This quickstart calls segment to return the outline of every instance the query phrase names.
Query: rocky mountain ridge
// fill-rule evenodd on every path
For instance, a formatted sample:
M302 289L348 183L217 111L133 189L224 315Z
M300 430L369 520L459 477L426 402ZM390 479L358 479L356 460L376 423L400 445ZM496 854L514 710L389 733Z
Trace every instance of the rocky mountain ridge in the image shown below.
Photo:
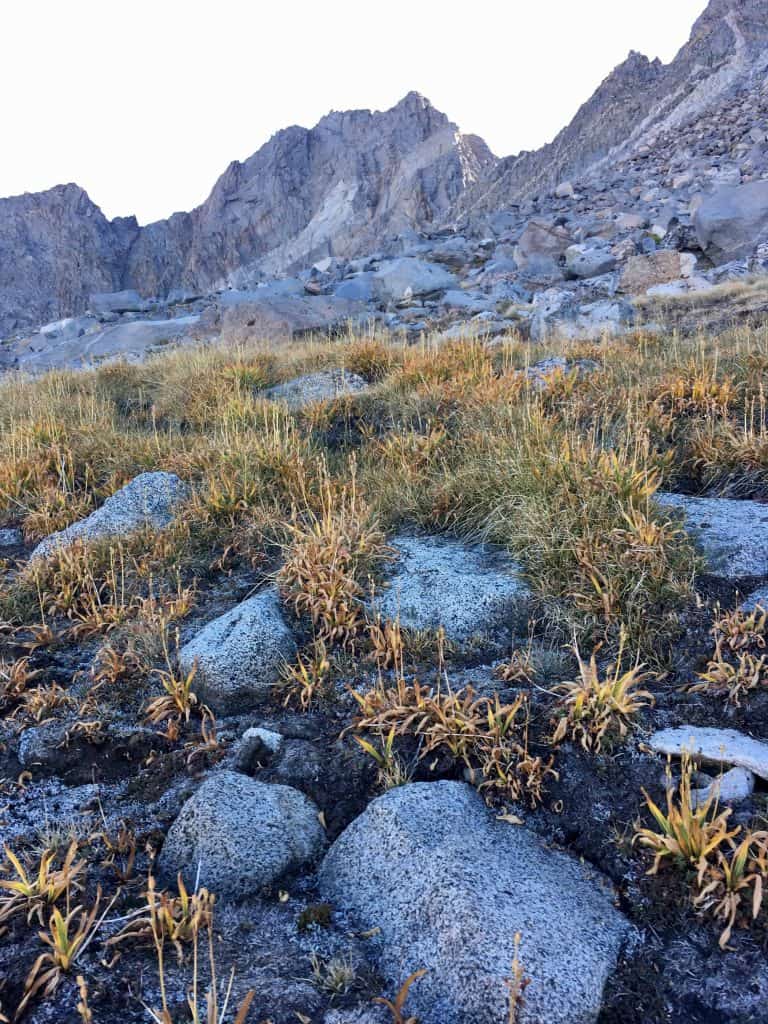
M553 331L570 336L621 331L639 321L636 300L699 293L765 270L768 206L760 186L768 177L768 0L712 0L676 58L667 66L634 53L615 70L552 143L533 153L497 160L480 138L464 135L423 97L412 92L388 112L332 112L311 130L293 127L280 132L247 161L231 163L202 207L141 228L132 217L109 222L81 189L71 185L0 201L0 336L15 335L2 354L5 365L27 365L27 357L66 340L77 354L79 337L90 335L82 350L94 357L144 350L144 338L174 340L202 315L205 328L324 330L350 315L405 332L478 330L492 335L513 328L535 338ZM379 287L371 277L401 258L438 266L430 274L410 264L412 281L399 290ZM99 293L132 292L127 309L99 308ZM129 341L111 326L115 315L129 318ZM97 315L61 328L56 320L89 311ZM49 331L26 342L30 329L48 321ZM712 228L712 202L729 224ZM131 322L149 311L153 316L146 330ZM709 216L709 229L696 222Z
M222 288L250 286L268 274L277 274L329 254L350 256L376 248L382 238L445 219L458 195L495 159L486 145L476 137L463 135L422 97L413 92L383 114L363 110L329 114L310 130L294 126L281 131L245 162L232 162L219 180L204 205L141 228L133 217L109 222L78 185L58 186L46 192L0 200L0 336L50 320L85 312L90 294L132 288L147 296L211 292Z

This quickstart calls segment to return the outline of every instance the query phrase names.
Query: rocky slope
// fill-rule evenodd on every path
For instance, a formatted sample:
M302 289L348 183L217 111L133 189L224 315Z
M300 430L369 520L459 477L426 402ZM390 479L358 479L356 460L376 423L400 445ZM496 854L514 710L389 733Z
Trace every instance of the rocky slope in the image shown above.
M764 0L712 0L693 28L689 40L668 66L634 52L612 72L553 141L536 152L526 152L499 161L459 201L460 214L493 213L512 201L552 189L561 181L591 172L609 178L616 156L624 158L653 144L659 133L685 125L710 112L736 88L749 88L755 81L759 87L768 59L768 2Z

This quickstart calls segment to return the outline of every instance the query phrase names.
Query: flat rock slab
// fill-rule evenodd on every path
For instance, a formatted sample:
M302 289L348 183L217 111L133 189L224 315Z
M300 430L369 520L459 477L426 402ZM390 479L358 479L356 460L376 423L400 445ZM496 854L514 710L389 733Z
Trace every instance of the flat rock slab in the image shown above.
M265 392L266 396L272 400L285 402L290 408L295 409L317 402L332 400L345 395L359 393L368 389L368 383L358 375L335 369L302 376L274 386Z
M19 370L35 374L58 368L81 368L116 359L125 359L133 362L141 360L152 352L168 344L194 340L201 318L195 314L166 320L138 320L115 324L71 338L53 338L38 334L10 346L9 356Z
M653 734L648 743L655 752L678 757L687 752L706 763L735 766L743 768L764 780L768 781L768 743L753 739L735 730L683 725L679 727L662 730Z
M233 714L250 709L270 698L284 662L292 659L297 651L294 638L284 619L277 590L271 587L237 605L225 614L211 621L190 641L182 647L179 656L181 668L186 673L198 666L192 688L199 698L219 714Z
M703 553L709 573L728 579L768 575L768 504L719 498L693 497L661 492L655 500L664 507L678 509L684 514L686 528Z
M509 978L516 932L522 933L520 956L530 980L519 1024L592 1024L599 1013L604 985L612 971L630 926L613 904L612 888L606 880L567 855L547 849L540 839L526 829L498 821L473 788L462 783L444 781L403 785L374 800L334 843L320 867L320 894L349 915L356 928L382 930L370 949L393 992L414 971L424 968L429 972L411 987L406 1010L425 1024L500 1024L508 1020Z
M299 869L321 853L326 841L316 805L300 791L281 785L269 785L232 771L219 771L208 777L185 805L169 831L159 862L160 875L171 884L181 872L187 886L191 888L197 882L217 895L236 897L257 894L287 872Z
M89 516L44 539L32 552L31 560L48 557L57 550L68 547L77 541L90 542L129 535L143 528L164 529L172 522L176 507L188 497L189 489L175 474L163 472L151 472L139 475L105 501L103 505Z
M517 631L526 629L531 609L531 592L522 579L520 566L501 552L483 545L471 546L450 538L432 536L416 537L400 535L391 542L399 556L387 586L376 599L375 608L385 618L393 620L399 617L402 627L413 630L435 630L442 626L450 640L464 642L475 636L488 636L500 629Z

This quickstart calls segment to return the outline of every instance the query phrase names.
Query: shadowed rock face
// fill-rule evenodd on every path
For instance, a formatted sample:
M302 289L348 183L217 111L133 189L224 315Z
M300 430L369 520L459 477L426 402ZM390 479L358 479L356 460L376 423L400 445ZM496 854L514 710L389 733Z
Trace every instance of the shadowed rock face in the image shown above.
M85 312L89 293L114 291L120 286L127 250L140 231L134 218L109 222L83 189L73 184L57 186L45 192L0 199L0 337L19 327L33 325Z
M293 126L280 132L248 160L230 164L201 208L140 228L134 218L108 221L83 190L72 184L41 193L0 200L0 337L18 328L84 312L90 293L134 288L143 296L161 296L176 288L209 291L231 286L248 287L265 273L272 276L327 255L350 256L374 247L381 238L444 220L460 192L496 159L480 139L463 135L422 96L412 92L388 112L332 112L311 130Z

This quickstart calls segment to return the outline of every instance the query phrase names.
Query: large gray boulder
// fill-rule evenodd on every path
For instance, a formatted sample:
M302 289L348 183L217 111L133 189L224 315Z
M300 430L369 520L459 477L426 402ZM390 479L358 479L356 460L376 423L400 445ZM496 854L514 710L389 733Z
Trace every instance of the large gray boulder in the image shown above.
M175 474L163 472L147 472L139 475L105 501L102 506L86 518L42 540L32 552L31 561L48 557L56 551L70 546L77 541L93 542L115 537L123 537L145 528L160 530L171 525L176 508L189 496L189 488Z
M79 338L97 326L99 322L95 317L83 316L74 318L67 318L43 325L38 333L48 340L67 341Z
M703 553L708 573L728 579L768 575L768 505L756 502L717 498L693 497L663 492L655 496L658 503L684 516L686 530Z
M566 228L541 220L533 219L528 222L519 239L515 251L515 259L522 270L532 272L554 268L565 252L573 244L573 239Z
M293 410L315 402L333 400L344 395L359 393L368 389L368 383L358 375L341 369L333 369L302 376L274 386L265 392L266 396L272 400L285 402Z
M118 359L134 362L169 344L179 344L195 338L200 320L199 315L188 315L175 318L159 320L123 320L110 324L102 324L81 334L75 329L64 331L60 336L40 333L10 344L9 351L17 368L29 373L37 374L56 368L84 367ZM73 324L85 322L90 318L78 318Z
M435 630L442 626L450 640L461 643L475 636L487 637L500 629L525 630L531 613L531 592L521 577L519 565L500 552L483 545L472 546L447 537L400 535L391 542L399 556L385 589L376 597L375 606L383 618L393 620L399 616L402 627L414 630Z
M118 292L90 294L89 303L90 311L98 316L133 312L144 312L150 308L150 303L140 297L136 290L124 290Z
M722 188L704 200L695 211L693 221L701 248L716 265L751 256L760 241L764 240L768 231L768 181L762 180L738 186Z
M509 1018L508 988L516 932L521 932L520 958L531 981L525 992L525 1005L518 1018L521 1024L586 1024L597 1019L605 983L614 967L629 925L615 908L608 881L566 855L549 849L528 830L497 821L473 788L460 782L406 784L379 797L337 838L320 867L320 894L349 915L357 928L381 928L381 939L372 947L379 967L394 992L411 973L423 968L429 972L411 987L406 1009L424 1024L506 1024Z
M332 296L323 296L287 294L272 297L259 295L258 291L234 293L227 293L221 308L221 332L230 342L243 343L253 339L264 340L288 340L310 334L329 334L342 329L351 322L357 322L364 311L363 303Z
M285 621L276 589L269 588L237 605L225 614L211 621L190 641L182 647L179 656L181 669L186 673L197 667L193 688L199 698L219 714L234 714L251 708L269 699L279 678L282 665L294 657L296 646L293 636Z
M302 793L287 786L265 784L232 771L219 771L209 776L186 803L169 831L159 861L160 876L171 884L180 872L187 887L193 887L197 881L216 895L233 897L257 894L287 873L301 868L320 854L326 841L316 805Z
M383 263L372 277L373 294L376 299L384 303L398 303L456 287L458 283L457 277L442 266L411 257L403 257Z

